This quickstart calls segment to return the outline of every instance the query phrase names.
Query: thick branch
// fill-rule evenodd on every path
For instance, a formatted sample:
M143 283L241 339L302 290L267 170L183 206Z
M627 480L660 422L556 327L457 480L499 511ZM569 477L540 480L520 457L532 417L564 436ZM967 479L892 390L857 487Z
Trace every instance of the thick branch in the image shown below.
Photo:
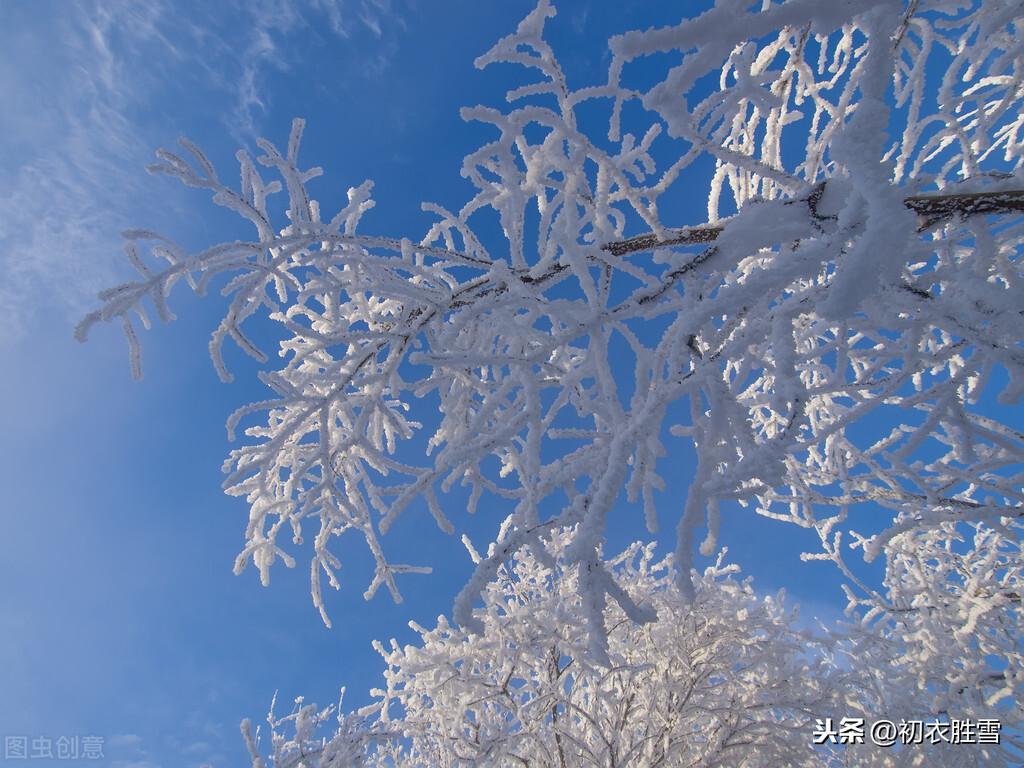
M713 242L723 230L723 226L709 225L703 225L694 227L673 230L669 230L672 236L660 240L655 233L648 233L621 241L615 241L602 245L602 249L607 251L615 256L621 256L632 253L650 250L656 248L677 245L692 245Z
M959 216L964 218L972 216L1024 212L1024 190L1008 190L1004 191L941 195L922 195L905 198L904 204L919 215L921 221L920 228L924 230L944 220ZM648 233L624 240L603 244L602 249L616 256L620 256L666 246L703 244L716 241L724 226L708 224L668 231L670 236L660 240L655 233ZM806 200L812 208L820 197L820 191Z
M1024 190L1008 190L1004 191L943 195L926 195L909 197L903 203L922 218L922 228L927 228L943 220L959 216L963 218L979 215L992 215L1017 212L1024 213Z

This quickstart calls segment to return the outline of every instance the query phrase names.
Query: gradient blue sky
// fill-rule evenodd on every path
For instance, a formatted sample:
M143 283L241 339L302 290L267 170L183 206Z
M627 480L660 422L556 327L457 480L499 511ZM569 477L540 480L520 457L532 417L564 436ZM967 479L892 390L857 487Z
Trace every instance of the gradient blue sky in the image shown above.
M372 177L379 203L364 231L418 237L424 230L423 199L458 207L469 189L457 174L462 157L489 134L457 117L460 106L497 102L518 74L506 68L477 72L471 62L529 11L530 2L342 0L195 3L166 0L37 0L0 3L0 88L6 105L0 115L0 337L5 363L1 378L0 481L4 490L0 554L0 736L102 735L110 767L246 765L237 723L244 716L261 721L276 689L284 711L296 695L329 704L344 683L349 705L364 704L383 667L370 645L374 638L412 640L408 619L428 624L448 608L471 565L457 539L437 534L426 514L404 518L386 542L436 567L434 576L404 579L405 604L396 607L383 592L368 604L360 597L371 574L357 549L345 549L344 590L326 597L336 627L326 630L309 600L306 568L276 569L270 589L261 589L254 571L231 575L248 513L243 501L222 496L220 465L229 448L223 426L227 414L259 394L248 361L233 358L239 384L220 385L205 352L221 306L180 292L172 301L180 320L144 336L146 381L131 382L123 339L115 328L100 327L85 347L72 341L72 327L99 289L130 276L117 232L129 226L163 230L191 248L247 234L199 193L143 172L155 149L185 134L205 148L229 178L235 149L261 135L283 142L293 115L308 119L303 155L326 170L320 193L325 211L337 207L347 187ZM762 588L786 587L814 611L832 618L842 603L834 575L824 564L799 565L796 554L814 542L800 531L744 515L724 522L723 540ZM606 71L605 39L614 32L672 21L663 2L603 3L562 1L550 35L575 86L602 79ZM688 476L683 470L661 498L667 552ZM616 547L643 533L639 515L624 506L614 521ZM483 512L468 523L477 544L484 545L499 521ZM680 224L698 218L704 206L701 178Z

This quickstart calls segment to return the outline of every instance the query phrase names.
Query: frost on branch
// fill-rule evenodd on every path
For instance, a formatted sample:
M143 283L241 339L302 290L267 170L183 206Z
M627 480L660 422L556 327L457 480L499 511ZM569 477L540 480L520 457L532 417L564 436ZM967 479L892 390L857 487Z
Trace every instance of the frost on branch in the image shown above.
M850 611L859 619L864 649L855 653L869 665L894 669L933 711L946 711L951 717L990 718L1019 723L1024 721L1024 641L1021 600L1024 589L1024 562L1020 538L1024 526L1016 519L999 526L947 523L930 530L915 529L895 536L887 549L887 564L884 595L859 584L860 590L850 589Z
M313 538L312 592L322 612L321 575L337 586L331 538L352 530L364 537L377 565L367 596L384 584L398 600L395 574L424 568L390 563L380 540L412 501L423 498L443 531L455 528L443 494L457 484L469 488L471 512L480 502L512 508L456 604L455 622L480 630L472 609L501 568L523 550L545 560L544 534L558 526L574 531L563 556L576 566L593 658L607 660L606 598L637 622L653 619L651 608L617 589L599 555L607 514L623 495L640 506L652 532L663 518L678 519L679 586L687 592L696 530L707 524L703 553L714 553L720 513L734 501L819 532L825 558L845 568L840 550L847 538L870 559L954 525L1006 530L1021 514L1022 435L989 415L986 403L1016 403L1024 389L1024 352L1020 343L1024 96L1019 3L990 0L968 4L946 0L819 2L721 2L699 18L610 40L612 61L605 84L573 89L542 33L555 8L545 1L476 64L520 64L530 80L507 95L507 106L466 108L463 117L492 126L494 139L467 155L461 171L477 191L459 210L426 204L436 221L419 241L361 234L359 220L372 205L369 183L350 190L348 204L327 220L305 186L320 171L299 165L300 120L284 153L265 141L256 160L240 152L241 187L228 188L196 146L182 142L189 159L162 150L153 169L205 190L254 225L256 237L189 254L152 232L127 232L127 251L141 278L106 292L78 333L102 319L122 322L139 373L137 327L146 297L166 320L168 293L182 279L201 292L222 275L231 304L209 347L219 373L228 378L220 351L227 338L260 361L269 359L242 326L258 314L284 329L283 366L261 374L271 399L242 408L228 424L232 433L243 419L250 439L226 461L228 494L245 496L252 510L238 569L253 561L265 582L277 557L291 562L280 533ZM666 420L681 407L690 413L673 433L692 442L697 456L695 478L680 511L654 501L666 467L675 472ZM416 411L425 396L438 397L441 423L429 428L430 457L413 464L398 447L422 430ZM706 221L681 229L680 189L708 183ZM866 504L892 514L860 537L848 531ZM712 177L699 181L699 159L714 159ZM505 236L494 244L482 234L496 220ZM659 66L665 67L654 86L635 86ZM286 192L285 217L267 202ZM593 115L603 109L608 122L593 130Z
M420 637L414 646L377 646L389 666L375 705L341 718L335 732L313 705L298 705L301 720L270 719L274 759L260 768L379 766L549 766L562 768L592 766L825 766L808 742L814 714L837 706L839 690L849 691L848 675L829 662L812 638L791 626L796 615L777 598L760 597L721 560L694 579L695 601L686 601L674 583L670 561L655 562L651 546L634 545L605 564L617 587L658 608L655 622L635 625L612 603L607 608L609 666L594 664L585 643L589 619L577 586L578 569L567 563L563 549L573 540L569 531L557 531L547 543L556 563L552 570L525 551L514 556L485 588L475 615L483 626L481 635L466 633L441 618L432 630L413 625ZM253 742L250 752L258 759L259 747Z

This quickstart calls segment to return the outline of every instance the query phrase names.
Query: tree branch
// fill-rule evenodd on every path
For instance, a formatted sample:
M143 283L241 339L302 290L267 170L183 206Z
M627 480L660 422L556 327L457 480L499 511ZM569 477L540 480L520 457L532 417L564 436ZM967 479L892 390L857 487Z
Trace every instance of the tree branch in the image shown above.
M918 215L921 220L919 230L924 231L944 220L958 216L963 218L979 215L993 215L1009 213L1024 213L1024 190L1007 190L1003 191L940 195L919 195L906 198L903 203ZM624 240L606 243L600 247L615 256L620 256L675 245L697 245L715 241L723 230L724 226L707 224L671 230L668 237L661 239L654 233L647 233ZM805 199L813 210L823 188L820 184L812 195Z

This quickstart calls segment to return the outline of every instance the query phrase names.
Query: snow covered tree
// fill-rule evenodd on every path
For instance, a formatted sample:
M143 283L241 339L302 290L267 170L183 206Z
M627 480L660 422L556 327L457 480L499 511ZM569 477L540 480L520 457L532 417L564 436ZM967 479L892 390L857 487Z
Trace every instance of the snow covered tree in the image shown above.
M1006 744L956 748L928 742L899 752L872 744L811 743L816 721L830 712L866 719L886 717L894 724L943 712L959 720L1006 716L1006 708L996 709L961 690L952 696L962 701L952 709L919 694L916 677L930 670L939 691L952 682L977 693L976 680L946 676L946 667L918 648L937 639L917 632L911 642L874 633L849 636L798 629L797 613L783 605L782 596L757 596L749 580L737 579L738 567L718 561L693 579L694 597L686 600L673 577L671 559L655 563L652 545L635 544L604 565L618 588L656 609L656 620L637 625L610 601L604 617L608 628L608 664L595 663L586 645L587 617L578 587L579 570L568 565L564 554L573 534L562 529L544 541L555 565L543 565L527 550L515 555L486 587L474 616L484 627L478 636L458 629L441 616L433 630L411 624L421 637L415 646L376 646L388 665L385 689L374 691L376 702L353 713L298 701L291 715L268 715L269 739L262 743L247 720L242 727L256 767L293 768L499 766L548 766L555 768L594 766L669 766L710 767L879 765L892 767L921 765L1014 766L1016 756Z
M656 606L657 620L639 626L612 603L607 614L610 667L594 663L586 648L587 616L576 584L580 573L563 559L570 532L560 531L547 543L557 562L552 570L524 550L486 586L475 616L484 626L481 635L462 632L442 618L433 630L413 626L422 637L417 646L378 648L388 665L386 690L377 691L378 702L355 713L341 714L336 732L323 733L335 712L299 702L291 716L270 719L274 768L368 765L393 766L703 766L818 765L819 756L809 741L814 713L831 711L841 690L845 697L853 687L845 674L815 650L815 638L792 629L792 614L779 599L756 596L749 583L735 579L736 567L719 562L694 580L695 600L690 604L672 581L670 562L654 563L652 547L635 544L605 566L631 598ZM260 754L249 724L243 724L254 759Z
M1013 0L725 0L679 25L614 36L606 82L574 89L543 34L555 8L544 1L476 63L481 67L508 62L525 68L531 79L507 94L507 107L465 108L463 117L493 126L495 138L466 156L461 172L477 190L460 208L424 204L437 220L420 239L363 234L359 222L372 203L370 182L349 189L347 205L328 217L305 186L320 170L299 165L303 121L296 121L284 152L262 140L258 158L240 151L241 187L229 187L198 148L183 140L184 156L161 150L151 170L179 178L253 223L256 237L189 253L152 231L128 231L126 251L141 277L101 294L103 305L80 324L80 339L97 321L119 321L129 339L133 372L142 375L136 324L148 325L144 302L169 321L168 294L182 280L201 293L220 276L231 302L209 345L220 377L230 379L220 351L228 339L262 363L270 359L243 326L257 314L281 325L283 365L260 374L273 396L240 409L228 422L231 436L244 420L250 441L233 451L225 465L227 493L245 497L251 512L236 571L253 562L265 584L278 557L292 564L282 532L299 545L312 527L311 590L326 622L321 579L337 587L332 539L351 531L363 536L376 562L367 598L383 585L399 600L396 576L428 568L390 562L381 539L412 501L423 498L442 530L456 529L446 494L456 483L470 490L470 505L510 509L454 606L455 627L436 630L469 653L461 630L487 634L487 617L473 611L517 562L555 570L550 533L563 529L557 599L574 590L589 663L612 666L616 652L619 615L639 625L656 621L659 600L621 585L600 555L607 515L622 498L639 504L651 532L667 517L677 523L676 575L681 596L697 601L707 585L693 570L696 531L707 528L700 552L714 555L721 511L736 505L818 532L823 548L805 557L832 560L845 576L863 647L895 667L902 652L931 711L953 711L967 701L1020 714L1020 546L1024 437L994 406L1017 404L1024 389L1021 248L1024 231L1024 53L1020 3ZM679 466L673 439L689 440L697 454L695 477L680 511L655 500L665 471ZM851 548L888 564L885 584L863 584L847 563ZM701 182L709 191L697 224L684 228L686 190ZM415 464L401 448L425 431L429 458ZM421 410L426 397L437 397L439 419Z

